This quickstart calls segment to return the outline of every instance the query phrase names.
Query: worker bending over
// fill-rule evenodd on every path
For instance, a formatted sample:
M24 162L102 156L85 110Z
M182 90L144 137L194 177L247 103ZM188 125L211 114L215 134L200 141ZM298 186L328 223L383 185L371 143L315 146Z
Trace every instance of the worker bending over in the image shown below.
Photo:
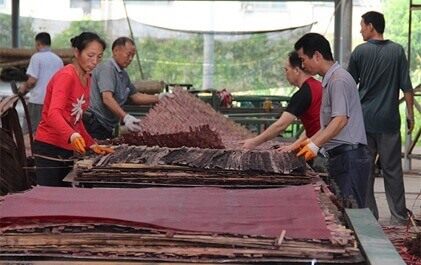
M299 144L297 156L304 156L306 160L314 159L322 146L321 153L327 157L329 165L328 170L330 177L334 179L340 190L342 197L347 199L351 197L356 200L359 208L365 207L365 199L369 170L369 163L366 152L367 142L361 106L356 84L352 76L337 63L333 59L329 42L322 35L315 33L307 33L295 43L295 48L302 62L302 67L313 75L318 74L323 77L322 83L323 91L320 118L321 129L309 139Z
M285 62L285 74L287 79L290 84L300 88L292 97L287 107L278 120L262 133L255 137L241 142L245 149L253 149L261 144L274 138L284 131L289 125L299 117L303 124L305 131L296 142L291 145L283 146L278 149L280 151L287 151L293 149L301 142L306 139L311 137L320 130L320 109L322 94L322 90L321 83L315 79L306 71L302 68L301 61L296 52L294 51L289 54Z
M169 93L162 93L158 95L149 95L139 93L131 81L127 73L124 69L128 67L132 61L137 51L134 42L130 38L124 37L119 37L112 43L112 58L101 63L92 73L91 96L91 103L83 118L83 121L88 132L95 138L101 140L114 137L115 135L114 130L122 119L126 127L131 131L140 131L141 127L139 125L140 119L126 113L122 107L127 101L129 97L133 103L138 104L147 105L156 103L165 96L173 96Z

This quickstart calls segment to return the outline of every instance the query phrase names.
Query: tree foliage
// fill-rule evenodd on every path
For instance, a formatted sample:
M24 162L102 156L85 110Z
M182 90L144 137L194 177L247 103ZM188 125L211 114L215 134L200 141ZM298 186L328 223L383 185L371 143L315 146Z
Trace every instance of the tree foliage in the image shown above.
M409 0L389 0L384 3L383 7L386 23L385 34L385 38L390 39L402 45L407 52L408 48L409 17ZM415 87L421 84L421 13L416 10L412 12L411 43L410 70L411 80L414 87ZM401 120L405 121L406 114L405 104L400 105ZM421 120L421 114L414 107L415 119L417 121ZM406 129L405 122L403 122L403 126L401 126L401 134L406 135ZM414 131L416 133L421 127L419 122L416 122ZM419 101L419 96L415 99ZM421 145L419 141L417 145Z
M85 31L95 32L100 36L106 36L104 29L104 21L98 21L84 20L82 21L73 21L67 29L60 33L55 36L52 41L55 47L62 48L70 48L71 46L70 40L74 37Z
M34 38L36 34L32 27L32 18L20 18L20 42L21 48L34 48L35 42ZM0 14L0 47L12 47L12 29L11 16L4 14Z

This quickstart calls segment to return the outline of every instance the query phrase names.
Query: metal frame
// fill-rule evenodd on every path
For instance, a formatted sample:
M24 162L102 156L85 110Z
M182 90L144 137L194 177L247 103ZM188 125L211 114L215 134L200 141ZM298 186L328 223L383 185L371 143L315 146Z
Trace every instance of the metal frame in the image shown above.
M421 155L417 155L411 154L414 148L420 137L421 131L421 127L416 134L414 141L411 135L405 135L404 163L403 168L404 170L408 171L412 169L412 159L421 159ZM410 70L411 62L411 48L412 26L412 12L421 10L421 4L414 4L412 0L410 0L409 7L409 23L408 28L409 26L408 33L408 67ZM421 107L415 97L414 102L415 108L421 114ZM415 96L420 92L421 84L417 84L419 85L414 89Z

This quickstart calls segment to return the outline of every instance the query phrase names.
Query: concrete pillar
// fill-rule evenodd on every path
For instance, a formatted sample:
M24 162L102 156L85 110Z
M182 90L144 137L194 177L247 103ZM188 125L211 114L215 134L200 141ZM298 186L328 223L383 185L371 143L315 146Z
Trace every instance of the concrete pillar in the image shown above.
M351 52L352 52L352 15L353 1L351 0L344 0L341 7L342 19L341 31L342 35L341 58L342 59L341 64L345 69L347 68Z
M206 33L208 34L204 34L204 52L203 73L203 82L202 89L213 89L214 87L213 81L214 75L214 34L212 33Z
M352 6L353 0L335 0L334 3L335 12L334 35L334 59L346 69L348 62L352 47Z

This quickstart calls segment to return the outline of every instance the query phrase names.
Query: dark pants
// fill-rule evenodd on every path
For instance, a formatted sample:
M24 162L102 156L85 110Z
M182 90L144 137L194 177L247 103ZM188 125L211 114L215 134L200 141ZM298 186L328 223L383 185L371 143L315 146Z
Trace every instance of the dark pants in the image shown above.
M99 123L97 119L91 114L86 114L86 112L83 116L83 122L86 129L89 134L94 138L98 140L102 140L109 139L113 138L113 132L108 130L104 126Z
M35 171L38 185L43 186L70 187L70 184L62 181L71 170L73 166L73 161L58 161L35 156L35 163L36 169ZM40 155L57 159L68 159L72 157L74 152L70 150L63 149L59 147L35 140L33 144L34 151L34 155Z
M341 193L341 197L346 198L351 197L356 200L359 208L364 208L369 174L369 163L365 147L360 147L360 148L344 152L333 157L329 158L329 174L335 181L339 188Z
M400 132L393 134L381 134L367 133L369 161L371 166L366 201L366 206L372 211L374 216L378 219L378 210L374 194L374 185L375 181L374 170L376 154L378 154L382 169L386 198L391 213L390 224L399 224L404 223L408 220L405 196L405 192L401 156L401 137Z

